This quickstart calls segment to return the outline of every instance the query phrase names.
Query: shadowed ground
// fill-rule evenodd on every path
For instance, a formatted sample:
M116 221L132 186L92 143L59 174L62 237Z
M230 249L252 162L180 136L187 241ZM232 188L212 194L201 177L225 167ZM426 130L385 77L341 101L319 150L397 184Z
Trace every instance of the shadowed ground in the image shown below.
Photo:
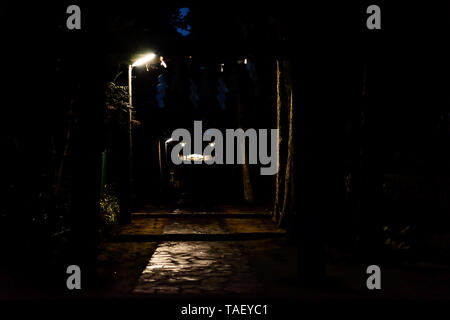
M246 216L227 217L220 213L210 213L183 215L183 210L171 213L171 217L157 218L148 218L153 215L134 215L133 222L119 230L115 238L102 244L98 270L100 294L117 296L154 298L163 297L248 297L277 298L357 299L378 298L383 299L446 298L450 297L450 273L448 269L437 266L415 266L396 268L382 265L382 290L371 291L366 288L366 267L355 263L329 264L327 268L329 278L326 282L306 287L298 283L297 276L297 251L284 230L277 228L269 216L254 215L253 219ZM159 241L147 241L147 237L156 239Z

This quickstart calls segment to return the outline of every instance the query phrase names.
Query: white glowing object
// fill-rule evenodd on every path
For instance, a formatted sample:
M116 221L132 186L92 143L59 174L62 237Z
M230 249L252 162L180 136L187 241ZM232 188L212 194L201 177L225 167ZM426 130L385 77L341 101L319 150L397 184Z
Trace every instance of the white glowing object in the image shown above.
M145 64L155 58L156 55L153 53L151 53L135 61L132 65L133 67L138 66Z
M167 65L164 60L162 56L160 58L160 64L165 68L167 68Z
M212 158L212 156L210 155L204 155L206 156L199 154L190 154L185 156L183 155L179 155L179 158L184 161L200 161L211 160Z

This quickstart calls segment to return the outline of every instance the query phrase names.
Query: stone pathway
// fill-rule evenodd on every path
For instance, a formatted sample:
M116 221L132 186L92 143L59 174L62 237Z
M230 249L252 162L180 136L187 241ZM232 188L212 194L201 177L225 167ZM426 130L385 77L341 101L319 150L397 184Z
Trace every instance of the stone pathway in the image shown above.
M164 226L163 234L224 234L229 233L225 226L222 219L193 218L190 219L174 220Z
M249 265L247 258L240 249L237 242L229 241L187 241L181 242L169 241L160 243L138 281L133 293L146 294L222 294L226 295L235 294L248 294L262 292L262 286L258 281L256 275ZM208 218L173 220L167 223L164 228L163 234L225 234L230 232L223 218ZM252 221L242 221L246 224Z
M407 270L383 267L383 290L376 292L368 291L366 285L367 277L365 271L368 266L357 263L327 265L328 281L316 287L303 286L298 283L297 270L297 250L294 244L267 218L255 216L254 218L230 218L219 215L188 217L180 215L172 218L134 218L132 223L120 229L119 234L131 236L126 242L120 239L103 243L99 257L99 296L137 296L146 298L173 297L253 297L297 299L361 299L384 298L400 299L421 297L442 299L449 297L450 277L448 271L437 272L433 270L428 271L415 269ZM242 237L239 235L259 233L263 235L255 239ZM152 241L138 236L155 235L158 241Z
M287 232L278 228L272 221L270 217L238 218L226 218L219 215L205 216L188 217L182 216L171 218L146 218L144 217L134 218L131 223L121 228L117 236L132 236L155 235L178 235L182 234L191 235L200 235L204 234L213 235L240 234L258 233L275 234L284 234Z
M249 266L245 256L233 242L205 242L194 241L192 242L164 242L159 245L139 279L133 293L148 294L225 294L223 295L257 293L262 291L262 286L257 280L255 274Z

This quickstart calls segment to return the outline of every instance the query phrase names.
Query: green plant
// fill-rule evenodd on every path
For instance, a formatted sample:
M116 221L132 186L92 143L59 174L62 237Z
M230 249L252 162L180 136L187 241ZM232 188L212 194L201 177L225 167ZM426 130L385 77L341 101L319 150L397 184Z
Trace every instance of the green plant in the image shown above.
M105 225L111 225L117 223L120 210L119 200L115 193L113 188L109 185L105 185L104 190L101 196L100 201L100 210L102 221Z

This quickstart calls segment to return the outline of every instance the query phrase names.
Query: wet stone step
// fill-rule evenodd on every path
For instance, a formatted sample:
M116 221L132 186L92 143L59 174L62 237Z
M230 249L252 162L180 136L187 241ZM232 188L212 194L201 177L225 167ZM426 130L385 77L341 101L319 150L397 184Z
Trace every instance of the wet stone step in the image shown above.
M197 221L190 219L192 220L182 221L174 220L169 223L164 227L163 234L224 234L229 233L224 224L222 219L209 220L203 220Z
M132 223L123 227L113 241L183 241L196 240L200 241L215 240L226 240L231 238L246 239L256 239L275 236L285 235L286 231L277 227L270 218L254 218L248 219L244 218L240 219L211 217L195 218L185 218L179 219L141 219L143 218L134 219Z
M116 236L108 241L111 242L151 242L174 241L186 242L187 241L233 241L256 240L270 238L277 238L286 236L286 232L259 232L257 233L237 233L215 234L163 234L135 235L129 234Z
M175 211L153 212L143 211L145 212L136 212L132 213L132 217L141 218L175 218L198 217L211 217L234 218L258 218L271 217L271 212L209 212L179 212Z

